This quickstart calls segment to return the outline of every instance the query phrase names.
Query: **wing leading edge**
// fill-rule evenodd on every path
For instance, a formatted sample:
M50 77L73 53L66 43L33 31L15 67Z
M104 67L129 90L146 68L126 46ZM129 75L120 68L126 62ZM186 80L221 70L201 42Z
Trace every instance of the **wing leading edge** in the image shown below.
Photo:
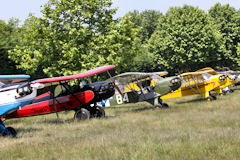
M30 76L28 75L0 75L0 81L4 83L14 83L26 80L30 78Z
M120 74L111 78L110 79L110 80L114 80L118 81L118 82L123 84L127 84L135 80L140 80L148 77L157 75L158 76L163 76L168 74L168 72L164 71L160 72L154 72L150 73L138 72L128 72Z
M41 79L33 81L33 83L39 83L43 84L56 82L67 81L75 79L79 79L88 77L96 74L101 73L108 70L115 68L115 66L113 65L106 65L108 66L104 66L98 67L94 69L89 70L85 72L80 73L75 75L67 76L56 77L50 78Z

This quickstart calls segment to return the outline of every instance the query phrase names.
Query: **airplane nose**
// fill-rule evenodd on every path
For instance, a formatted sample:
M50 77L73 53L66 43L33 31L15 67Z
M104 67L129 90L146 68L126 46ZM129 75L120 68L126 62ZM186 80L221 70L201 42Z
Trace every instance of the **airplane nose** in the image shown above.
M226 75L221 75L219 78L220 82L224 81L227 77Z
M178 77L173 78L170 82L171 83L170 86L172 90L174 90L178 89L181 85L181 79Z

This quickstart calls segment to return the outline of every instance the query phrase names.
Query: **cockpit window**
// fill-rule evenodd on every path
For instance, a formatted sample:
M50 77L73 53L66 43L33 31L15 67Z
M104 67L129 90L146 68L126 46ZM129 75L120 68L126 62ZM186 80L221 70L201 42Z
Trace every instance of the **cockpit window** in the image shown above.
M211 74L207 73L203 73L202 76L205 81L210 79L212 76Z
M0 82L0 88L2 88L5 84L2 82Z

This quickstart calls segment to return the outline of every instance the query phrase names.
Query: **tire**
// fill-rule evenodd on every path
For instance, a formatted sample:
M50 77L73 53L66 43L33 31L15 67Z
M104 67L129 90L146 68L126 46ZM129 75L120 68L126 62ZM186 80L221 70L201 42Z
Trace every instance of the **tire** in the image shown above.
M83 108L82 108L78 110L77 110L74 115L74 119L77 120L85 120L90 119L90 113L87 109Z
M216 100L217 99L216 96L212 96L213 100Z
M99 118L104 118L105 116L105 111L103 107L97 106L96 108L96 112L94 117Z
M227 94L227 92L224 92L220 93L220 96L223 96Z
M162 104L162 108L169 108L168 104L164 103Z
M164 107L160 104L156 104L155 106L154 104L154 109L157 109L162 108Z
M16 137L17 133L15 129L12 127L7 127L8 131L10 132L12 137Z
M7 135L4 131L2 134L3 137L9 136L14 137L16 137L17 133L15 129L12 127L8 127L6 128L11 134L12 135Z
M216 100L216 97L214 96L210 96L206 98L209 102L210 101Z
M233 93L234 91L235 90L231 89L230 88L229 93Z

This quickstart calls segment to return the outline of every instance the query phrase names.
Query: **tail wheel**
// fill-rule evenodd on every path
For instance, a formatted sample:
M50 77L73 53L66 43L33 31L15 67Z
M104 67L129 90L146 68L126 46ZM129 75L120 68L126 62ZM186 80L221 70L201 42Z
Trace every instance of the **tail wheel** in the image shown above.
M96 113L95 117L98 118L104 118L105 116L105 111L103 107L97 106L96 109Z
M77 110L74 115L74 119L79 120L85 120L90 119L90 113L87 109L83 108L82 108L78 110Z

